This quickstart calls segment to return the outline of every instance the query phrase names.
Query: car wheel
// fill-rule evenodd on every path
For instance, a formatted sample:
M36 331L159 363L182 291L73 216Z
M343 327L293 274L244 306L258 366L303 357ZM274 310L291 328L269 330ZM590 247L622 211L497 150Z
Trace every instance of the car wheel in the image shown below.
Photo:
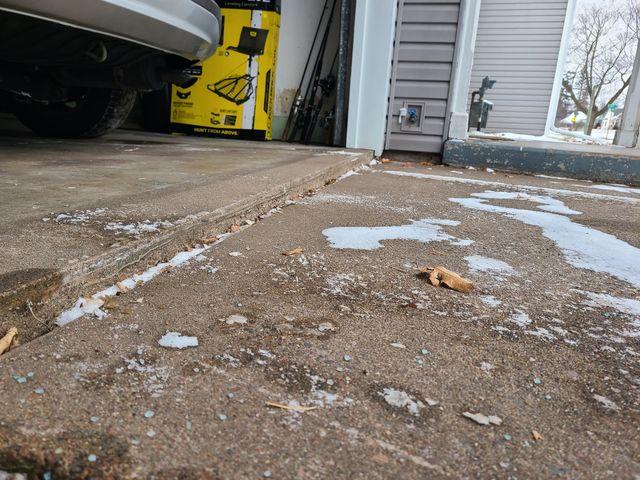
M35 133L43 136L73 138L91 138L100 136L118 127L125 121L131 110L136 98L136 92L132 90L88 88L75 90L67 102L46 104L33 102L25 103L16 102L14 112L17 118L26 126Z

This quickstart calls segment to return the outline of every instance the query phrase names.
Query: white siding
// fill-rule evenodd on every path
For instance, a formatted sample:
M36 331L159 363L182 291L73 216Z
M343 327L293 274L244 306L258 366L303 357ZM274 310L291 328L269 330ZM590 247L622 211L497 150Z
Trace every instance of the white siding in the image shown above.
M544 133L551 97L562 37L568 0L548 0L544 1L528 0L482 0L471 82L471 91L477 90L486 75L497 81L495 86L487 95L487 99L495 104L490 116L487 132L506 131L525 134L540 135Z

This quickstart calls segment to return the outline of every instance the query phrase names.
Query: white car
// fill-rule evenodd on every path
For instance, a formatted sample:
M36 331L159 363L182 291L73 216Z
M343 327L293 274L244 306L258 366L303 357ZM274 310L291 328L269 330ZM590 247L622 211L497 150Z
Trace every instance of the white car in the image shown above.
M186 88L196 80L185 73L185 68L212 55L219 44L221 22L219 8L214 0L0 0L0 106L5 105L31 130L40 135L66 137L96 137L118 127L126 118L133 105L137 92L160 90L169 82Z

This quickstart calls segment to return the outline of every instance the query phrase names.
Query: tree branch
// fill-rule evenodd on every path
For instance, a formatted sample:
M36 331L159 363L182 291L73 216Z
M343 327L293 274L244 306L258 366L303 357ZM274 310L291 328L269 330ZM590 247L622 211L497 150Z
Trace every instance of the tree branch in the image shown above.
M623 84L622 86L611 98L604 106L603 108L597 111L596 117L601 115L607 111L608 107L608 106L615 102L629 85L630 83L631 77L629 77Z
M563 80L562 83L563 86L571 98L577 109L581 112L587 114L587 108L577 97L574 92L573 87L567 80Z

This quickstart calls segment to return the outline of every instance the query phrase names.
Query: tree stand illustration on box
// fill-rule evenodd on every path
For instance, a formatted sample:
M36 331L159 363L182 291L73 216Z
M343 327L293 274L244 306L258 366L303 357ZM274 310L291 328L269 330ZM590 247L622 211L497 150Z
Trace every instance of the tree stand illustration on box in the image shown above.
M228 77L207 86L208 89L219 96L240 106L251 99L255 91L254 83L258 75L244 74L245 75ZM264 29L248 27L243 27L238 45L236 47L232 46L227 48L227 51L234 51L248 56L248 71L251 71L251 67L255 57L263 54L265 47L269 31Z

